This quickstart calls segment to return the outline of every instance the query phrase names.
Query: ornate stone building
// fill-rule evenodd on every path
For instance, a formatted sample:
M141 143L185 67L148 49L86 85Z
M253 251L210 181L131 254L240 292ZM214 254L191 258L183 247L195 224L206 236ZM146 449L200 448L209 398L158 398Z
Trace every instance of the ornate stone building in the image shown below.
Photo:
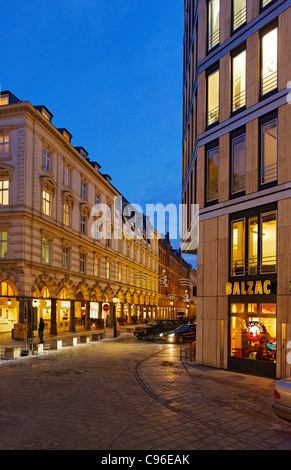
M90 158L83 147L73 146L71 134L65 128L57 129L53 124L53 116L45 106L34 106L27 101L21 101L8 91L0 93L0 303L0 331L9 331L15 323L23 323L28 316L28 323L35 326L42 315L50 333L56 333L61 327L72 331L82 322L88 328L103 318L112 323L113 299L117 298L116 311L118 321L133 321L144 318L148 309L156 316L158 303L158 239L148 240L146 236L139 238L122 233L121 238L112 237L96 239L91 229L97 217L92 208L97 204L107 205L113 217L115 197L121 198L124 206L129 204L113 185L109 176L101 173L99 164Z

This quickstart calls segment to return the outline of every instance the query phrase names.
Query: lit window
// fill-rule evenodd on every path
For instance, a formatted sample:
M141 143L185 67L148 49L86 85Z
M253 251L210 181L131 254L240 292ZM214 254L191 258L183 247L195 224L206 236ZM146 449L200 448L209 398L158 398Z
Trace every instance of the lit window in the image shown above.
M262 38L262 85L261 90L262 96L276 89L277 87L277 27L275 29L266 34Z
M9 181L7 180L0 180L0 206L8 205L9 203Z
M43 169L47 170L45 171L50 171L50 156L49 152L45 149L43 151Z
M0 258L6 258L7 256L7 232L0 232Z
M210 50L214 47L219 44L219 22L220 4L220 0L209 0L208 5L208 50Z
M240 193L245 190L245 176L246 154L246 137L244 133L232 139L232 175L231 190L232 194Z
M0 106L9 104L9 100L8 96L4 97L0 97Z
M97 254L95 252L94 257L94 261L93 270L94 276L98 276L99 274L99 259Z
M255 216L249 219L248 228L248 262L249 274L252 275L256 275L257 273L258 259L258 249L259 231L258 218L259 217Z
M70 226L70 205L66 203L63 206L63 224L66 226Z
M260 181L261 185L277 181L277 118L261 126L261 158Z
M51 195L48 191L44 190L42 192L42 211L44 215L51 216Z
M219 120L219 70L217 70L208 76L208 102L207 121L207 125L209 126L218 122Z
M246 0L233 0L233 32L237 29L245 23L246 23Z
M63 269L69 270L70 264L70 248L66 246L63 246L63 264Z
M246 105L246 51L244 51L239 54L233 58L232 63L232 75L233 73L232 82L232 111L234 112Z
M218 175L219 153L219 148L215 147L207 151L207 202L214 201L218 199Z
M119 262L118 267L118 282L122 282L122 266Z
M262 256L261 271L262 273L276 272L276 254L277 250L276 245L276 213L270 213L262 215Z
M81 273L85 273L86 267L86 257L85 253L80 253L80 271Z
M261 0L262 8L266 7L266 6L274 1L275 0Z
M246 222L243 220L232 222L232 275L243 275L245 270L245 223Z
M106 279L110 279L110 262L106 260Z
M3 157L8 157L9 155L9 136L7 135L0 135L0 158Z
M49 264L50 260L50 240L46 238L42 238L42 262L46 264Z

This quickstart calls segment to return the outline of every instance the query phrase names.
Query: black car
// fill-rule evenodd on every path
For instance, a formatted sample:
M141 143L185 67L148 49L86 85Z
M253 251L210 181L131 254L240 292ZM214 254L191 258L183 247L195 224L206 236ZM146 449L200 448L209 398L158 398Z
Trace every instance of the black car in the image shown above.
M168 331L172 331L182 324L181 320L173 319L156 319L151 321L144 327L136 327L134 331L134 335L139 339L145 339L151 341L156 339L160 339L160 334Z
M196 324L182 324L177 328L173 331L165 332L161 337L161 339L165 340L169 343L175 343L192 342L196 340Z

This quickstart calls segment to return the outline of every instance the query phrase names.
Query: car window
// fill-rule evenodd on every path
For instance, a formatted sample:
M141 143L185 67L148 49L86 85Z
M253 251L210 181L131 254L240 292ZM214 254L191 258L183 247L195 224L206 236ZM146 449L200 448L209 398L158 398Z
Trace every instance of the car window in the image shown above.
M149 326L154 326L158 325L159 321L157 320L153 320L149 322L148 325Z
M194 331L195 333L196 329L196 326L191 326L189 329L189 331Z

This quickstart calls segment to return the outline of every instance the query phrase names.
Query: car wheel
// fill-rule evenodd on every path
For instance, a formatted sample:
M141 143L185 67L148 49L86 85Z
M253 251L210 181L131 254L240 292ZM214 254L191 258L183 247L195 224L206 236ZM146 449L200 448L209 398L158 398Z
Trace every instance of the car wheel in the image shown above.
M147 337L148 340L150 341L154 341L154 334L153 333L149 333Z
M178 335L177 342L180 344L184 342L184 340L183 336L180 335L179 337Z

